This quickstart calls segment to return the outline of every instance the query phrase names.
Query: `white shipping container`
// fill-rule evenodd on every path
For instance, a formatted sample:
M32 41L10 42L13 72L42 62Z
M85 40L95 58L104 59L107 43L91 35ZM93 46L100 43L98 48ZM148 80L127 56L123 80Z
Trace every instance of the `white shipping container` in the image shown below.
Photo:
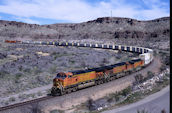
M143 61L144 59L144 64L146 65L150 63L151 61L151 57L150 53L143 53L145 54L140 54L139 56Z

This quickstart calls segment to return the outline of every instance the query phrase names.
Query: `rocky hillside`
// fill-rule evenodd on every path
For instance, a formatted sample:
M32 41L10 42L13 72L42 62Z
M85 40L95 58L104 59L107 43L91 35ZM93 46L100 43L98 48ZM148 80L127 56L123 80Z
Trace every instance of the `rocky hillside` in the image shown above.
M43 40L72 41L96 42L101 43L108 42L110 43L115 42L121 44L128 44L133 45L137 44L147 46L145 47L151 46L153 46L149 44L155 42L166 42L164 43L157 43L161 45L156 45L157 47L161 46L166 45L169 47L170 24L169 22L170 18L169 17L165 17L153 20L147 21L141 21L133 19L127 18L118 18L114 17L112 18L108 17L104 17L102 18L98 18L98 19L82 23L74 24L58 24L44 25L28 24L19 22L9 21L0 21L0 39L2 40L6 39L35 40ZM147 41L151 42L148 44L142 44L143 42L147 42Z

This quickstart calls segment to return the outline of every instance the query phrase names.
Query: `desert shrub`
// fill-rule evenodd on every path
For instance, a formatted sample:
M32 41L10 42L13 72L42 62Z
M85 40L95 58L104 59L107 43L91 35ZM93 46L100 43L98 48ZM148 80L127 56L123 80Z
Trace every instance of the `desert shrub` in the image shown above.
M42 70L41 70L37 68L37 69L34 70L34 74L36 74L36 75L42 72Z
M23 100L27 98L27 95L25 94L21 94L20 93L19 98Z
M86 64L83 60L81 63L81 67L84 67L85 69L86 65Z
M50 113L60 113L59 110L55 109L55 110L50 111Z
M15 76L15 77L17 80L24 74L20 73L16 73Z
M42 93L40 91L36 94L39 96L42 96Z
M8 105L10 103L7 101L5 101L5 105Z
M106 100L110 103L113 102L114 99L113 98L109 98Z
M23 66L19 66L18 68L20 72L21 71L23 70Z
M147 77L148 79L152 78L155 74L153 72L149 71L147 73Z
M121 103L132 103L136 101L141 98L142 95L141 92L137 92L133 94L131 94L131 95L127 97L128 98Z
M22 72L31 73L31 69L29 68L27 68L23 70L24 71Z
M90 98L87 102L87 106L90 111L95 110L95 106L96 108L94 101Z
M76 62L73 60L69 60L70 63L73 64Z
M15 76L15 80L14 78L15 83L19 83L19 79L24 75L21 73L16 73Z
M4 78L4 76L5 76L10 73L5 70L2 70L1 68L0 73L0 78Z
M9 100L10 102L14 102L15 101L15 97L10 97Z
M160 70L161 72L165 70L166 68L167 67L163 64L160 68Z
M127 96L130 92L131 94L132 89L131 86L128 86L128 87L122 90L121 94L124 96Z
M120 100L120 96L117 92L114 96L116 102Z
M29 95L33 98L35 97L35 94L33 94Z
M144 79L144 78L142 74L139 74L135 75L135 82L138 83L142 83Z
M120 97L120 93L118 92L114 93L109 94L109 95L108 101L113 101L114 98L116 102L119 101Z
M54 52L50 54L52 55L50 56L53 56L59 53L55 52Z
M108 64L110 62L105 58L104 57L102 63L104 64Z
M43 85L47 83L47 82L44 76L38 76L34 79L40 84Z

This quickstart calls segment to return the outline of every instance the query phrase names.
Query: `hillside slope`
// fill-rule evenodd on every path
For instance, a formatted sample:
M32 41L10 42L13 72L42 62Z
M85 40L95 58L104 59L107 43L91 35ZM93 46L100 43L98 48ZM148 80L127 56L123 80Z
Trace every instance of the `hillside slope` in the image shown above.
M107 42L112 43L110 42L115 42L121 44L133 45L137 44L142 45L148 47L152 45L146 44L141 44L144 42L161 42L159 46L165 45L169 46L170 25L169 21L170 19L169 17L165 17L153 20L147 21L141 21L133 19L127 18L120 18L114 17L112 18L108 17L104 17L102 18L98 18L98 19L82 23L76 24L56 24L46 25L28 24L19 22L11 21L0 21L0 40L8 39L31 40L43 40L70 41L75 40L73 41L95 42L102 43Z

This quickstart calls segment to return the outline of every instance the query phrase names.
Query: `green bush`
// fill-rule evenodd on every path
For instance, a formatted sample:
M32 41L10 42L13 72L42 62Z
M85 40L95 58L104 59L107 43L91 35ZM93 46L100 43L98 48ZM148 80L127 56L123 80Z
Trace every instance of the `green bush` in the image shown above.
M15 101L15 97L10 97L9 100L10 102L14 102Z
M21 73L16 73L15 76L15 80L14 78L15 83L19 83L19 79L24 75Z
M155 73L154 73L150 71L148 71L147 74L147 78L150 79L150 78L154 77Z
M135 82L138 83L142 83L144 80L144 78L142 74L139 74L135 75Z
M122 89L122 93L120 93L124 96L126 96L131 93L132 89L131 86L129 86L123 90Z
M21 94L20 93L19 98L24 99L26 99L28 96L25 94Z
M35 94L30 94L30 95L33 99L35 96Z
M10 103L7 101L6 100L5 105L8 105Z
M73 60L69 60L70 63L73 64L76 62Z
M34 75L35 73L36 75L42 72L43 71L39 69L35 69L34 71Z
M120 97L120 95L119 94L115 94L114 97L116 102L119 101Z
M109 94L108 101L113 101L114 98L116 102L119 101L120 97L120 93L118 92L114 93Z
M29 68L27 68L23 70L24 71L22 72L31 73L31 69Z
M3 78L8 74L10 73L6 71L1 69L0 72L0 78Z
M16 73L15 76L16 80L20 79L20 77L24 74L20 73Z
M42 96L42 93L40 91L36 94L39 96Z
M141 94L142 96L141 92L137 92L133 94L128 97L126 97L128 98L121 103L132 103L136 101L141 98Z
M55 109L55 110L50 111L50 113L59 113L59 111Z
M50 111L50 113L65 113L61 110L53 109L55 110Z

